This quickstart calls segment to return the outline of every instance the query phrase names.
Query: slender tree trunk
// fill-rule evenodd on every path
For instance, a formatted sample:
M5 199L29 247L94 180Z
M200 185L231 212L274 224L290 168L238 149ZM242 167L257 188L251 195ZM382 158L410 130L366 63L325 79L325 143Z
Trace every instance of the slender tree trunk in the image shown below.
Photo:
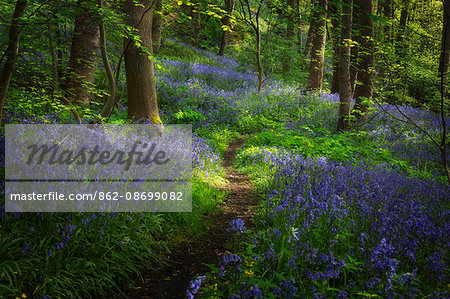
M106 40L106 34L105 29L104 22L99 22L100 42L100 46L102 59L105 70L107 76L109 87L109 96L101 112L101 117L108 117L110 116L116 102L117 96L117 85L116 81L114 77L113 71L110 65L107 53ZM99 6L102 7L102 0L99 0Z
M373 22L370 16L373 12L373 7L372 0L354 0L354 3L357 4L361 12L359 15L359 25L361 37L360 42L357 67L359 69L358 76L358 83L355 88L354 97L356 100L354 110L355 108L355 115L362 120L366 119L368 110L370 106L366 99L371 99L373 94L374 84L374 31Z
M327 8L327 0L319 0L317 9L315 10L313 18L314 18L314 27L312 30L313 32L312 47L310 69L310 73L309 80L307 85L307 89L312 90L316 90L321 91L323 82L324 57L324 53L326 37L326 15L325 11Z
M347 43L351 40L352 20L352 10L353 0L343 0L343 6L342 27L339 53L338 76L338 81L340 100L338 124L338 131L348 128L351 106L351 99L352 95L350 77L350 45Z
M449 22L450 6L450 0L445 0L444 3L443 21L442 44L442 49L446 49L441 52L440 60L439 71L444 77L444 85L446 86L448 82L448 76L450 57L450 26L446 26Z
M293 41L295 34L294 30L295 18L294 10L295 0L287 0L287 10L288 8L287 18L288 24L286 30L286 37L288 44L288 50L286 54L284 56L282 62L282 66L283 72L287 73L291 71L291 61L292 63L291 55L290 53L293 46Z
M445 0L444 3L443 20L442 43L442 49L441 53L439 69L441 78L441 107L440 111L442 130L442 135L440 148L442 161L445 172L446 173L449 185L450 185L450 172L447 161L447 144L446 117L445 112L446 108L445 103L445 99L448 99L447 94L448 79L448 75L450 59L450 0Z
M154 14L153 17L152 24L153 54L156 54L159 50L161 43L162 18L162 0L155 0Z
M300 0L296 0L296 10L297 14L296 18L297 28L297 44L299 49L301 49L303 40L302 35L302 15L301 17L302 9L302 1Z
M230 25L230 16L232 15L234 8L234 4L235 4L234 0L225 0L226 6L226 14L223 18L222 21L223 25L229 27ZM222 33L221 43L219 53L220 56L224 56L226 49L228 41L228 37L229 33L228 30L223 30Z
M392 43L392 33L391 26L390 22L392 21L393 12L392 1L390 0L382 0L383 10L383 16L388 23L388 24L384 26L384 33L387 38L388 43Z
M397 34L396 41L396 46L395 48L397 53L401 58L405 57L408 51L409 45L405 40L406 28L408 22L410 10L410 2L407 0L403 0L402 2L402 6L400 18L399 27Z
M2 70L0 74L0 123L2 119L3 110L9 86L10 82L15 66L18 55L19 45L19 36L20 32L19 23L20 19L23 15L27 4L27 0L17 0L11 23L9 30L9 39L8 46L6 50L6 59Z
M311 12L311 19L309 29L308 27L307 38L304 53L305 57L307 58L311 55L311 51L313 36L313 28L315 28L317 26L314 12ZM315 0L311 0L311 10L314 10L315 4Z
M332 27L330 37L332 45L333 57L333 74L330 91L333 94L339 92L338 76L339 54L340 51L339 44L341 40L340 35L339 29L340 17L341 13L339 7L337 3L329 3L329 9L332 13L331 20Z
M351 46L350 53L351 56L350 61L351 61L350 68L350 82L352 91L352 95L354 94L356 82L358 74L358 70L357 63L358 59L359 43L361 42L360 35L362 34L357 33L355 37L354 35L351 39L357 42L352 48ZM354 1L354 3L352 19L352 23L354 28L359 28L359 11L360 11L359 7L355 6L355 5L359 5Z
M70 57L68 65L68 72L64 88L67 98L74 103L79 103L88 104L94 95L90 90L94 85L97 60L97 56L99 45L99 15L97 9L97 1L91 0L80 0L78 4L80 11L76 16L71 48Z
M156 87L155 82L153 62L143 50L143 49L137 46L134 40L126 39L125 42L125 54L124 54L127 85L128 103L128 117L138 120L147 119L156 124L161 124L157 102ZM152 24L153 10L149 1L140 1L138 6L135 4L135 0L127 0L126 5L126 11L127 15L126 24L137 30L141 41L141 46L146 48L151 53L153 48L152 41Z
M264 73L262 61L261 56L261 39L259 26L258 24L255 28L256 38L256 56L257 64L258 84L258 93L260 93L261 92L264 81Z

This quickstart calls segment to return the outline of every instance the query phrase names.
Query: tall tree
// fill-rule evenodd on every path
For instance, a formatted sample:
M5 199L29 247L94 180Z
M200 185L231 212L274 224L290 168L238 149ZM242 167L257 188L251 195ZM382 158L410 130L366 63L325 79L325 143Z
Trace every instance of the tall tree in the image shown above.
M338 130L343 130L347 128L349 121L351 106L352 91L350 77L350 53L351 37L353 0L343 0L343 9L342 24L341 39L339 47L339 59L337 71L338 85L340 100L338 124Z
M450 0L444 0L443 15L443 20L442 43L442 49L440 58L439 71L443 77L444 83L443 81L445 87L448 82L448 76L450 57L450 28L449 24L450 16Z
M360 32L358 58L356 65L358 72L357 83L355 87L354 96L356 101L354 107L356 116L362 119L366 119L367 112L370 106L368 99L371 99L373 95L374 83L374 26L371 17L373 13L373 5L372 0L354 0L355 5L359 12L358 15Z
M260 0L256 3L257 7L256 9L251 6L250 0L238 0L239 10L238 8L239 18L250 26L253 30L255 34L255 54L257 70L258 80L258 93L260 93L262 89L263 84L266 78L264 73L264 69L262 59L261 33L261 24L260 15L263 4L265 0Z
M301 0L297 0L295 1L296 17L296 21L297 31L296 29L297 35L297 43L299 50L302 46L303 39L302 36L302 2Z
M99 47L99 16L97 2L96 0L79 0L77 4L79 11L76 16L69 61L68 66L68 72L64 86L66 96L71 102L78 103L88 104L93 96L91 89L94 85L95 81L95 73L97 61L97 55Z
M226 9L226 13L224 17L222 19L223 28L220 47L219 54L220 56L224 56L228 41L229 30L230 24L230 18L233 12L235 3L234 0L225 0Z
M151 59L153 49L152 38L152 30L153 10L152 3L148 1L126 0L126 24L135 30L138 35L134 38L130 37L125 40L125 51L124 55L127 86L128 102L128 117L138 119L147 119L156 124L161 124L157 100L153 61ZM134 31L132 35L136 36ZM139 43L135 38L139 39Z
M313 30L314 26L313 25L315 20L313 11L315 6L315 0L311 0L311 19L309 27L307 33L307 37L304 52L305 57L307 58L310 56L311 52L312 42L313 34Z
M324 56L325 45L326 37L326 18L327 0L318 0L316 7L314 9L313 17L311 22L312 38L312 46L310 68L310 73L308 82L307 89L312 90L316 90L321 91L323 82Z
M2 116L4 105L6 98L10 82L15 66L19 51L19 42L20 26L19 22L25 11L27 4L27 0L17 0L11 23L9 30L9 39L8 46L6 50L6 59L2 70L0 76L0 121L2 120Z
M340 5L336 2L333 1L329 3L329 10L331 13L331 33L329 34L332 45L333 59L333 73L330 91L333 95L335 93L339 93L338 77L339 53L339 46L341 39L340 25L342 17L341 18L342 13Z
M450 185L450 173L447 161L447 146L446 115L445 111L448 111L448 103L446 107L445 100L448 99L447 91L448 79L448 75L450 59L450 0L444 0L443 15L443 23L441 52L439 68L441 79L441 103L440 111L442 130L442 136L440 144L441 157L442 161L447 177L449 183Z

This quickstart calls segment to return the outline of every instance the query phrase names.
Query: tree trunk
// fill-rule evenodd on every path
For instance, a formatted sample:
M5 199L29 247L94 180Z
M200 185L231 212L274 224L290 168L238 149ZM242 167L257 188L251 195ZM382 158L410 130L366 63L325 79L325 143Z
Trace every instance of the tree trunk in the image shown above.
M134 40L130 39L125 39L125 54L124 52L128 100L128 117L138 120L147 119L156 124L161 124L157 102L156 89L153 63L146 52L141 48L145 47L151 55L153 49L152 40L152 22L153 10L150 2L146 1L139 2L140 5L136 5L134 0L127 0L126 5L126 11L127 15L126 24L136 29L141 40L141 46L137 46Z
M352 5L353 0L343 0L343 7L341 39L339 47L338 80L338 85L340 100L338 124L338 131L345 130L348 126L351 107L351 95L352 97L350 78L350 45L348 44L351 39L352 21Z
M154 0L156 1L154 5L155 5L153 18L152 23L152 32L153 54L156 54L159 50L161 43L162 18L162 0Z
M291 70L291 61L292 63L291 55L290 53L293 45L293 41L295 34L294 29L295 17L294 10L295 0L287 0L287 11L288 9L287 18L287 22L288 22L286 30L286 37L288 45L288 49L287 53L283 56L282 63L282 68L284 73L290 72Z
M395 48L397 53L401 58L405 57L408 51L409 45L405 40L406 28L408 22L410 10L410 2L407 0L403 0L402 2L402 6L400 18L399 27L396 39L396 46Z
M393 13L392 1L390 0L382 0L383 12L383 16L388 23L388 24L384 26L384 32L388 42L391 43L392 43L392 35L391 24L390 22L392 21Z
M81 11L76 15L74 30L68 67L68 72L64 88L67 98L74 103L79 103L88 104L93 96L90 90L94 85L97 60L97 54L99 46L99 26L98 28L99 17L96 6L97 1L91 0L80 0L77 5Z
M323 82L324 57L324 53L326 37L326 18L327 0L319 0L317 9L314 12L313 18L314 20L314 28L312 28L313 35L312 42L312 47L310 69L310 73L309 80L307 85L307 89L321 91Z
M359 27L361 36L358 57L357 69L359 70L358 75L358 82L355 88L354 97L356 100L354 110L357 117L363 120L365 120L367 116L367 111L370 106L366 99L371 99L373 94L374 84L374 31L373 22L370 16L373 12L373 7L372 0L354 0L354 3L358 5L360 10L359 17Z
M99 46L99 29L98 25L99 19L98 11L96 6L97 2L92 0L79 0L78 5L80 11L76 16L68 66L68 71L64 87L66 96L71 102L76 103L88 104L93 97L93 93L89 90L93 88L95 81L95 73L97 61L97 54Z
M448 182L450 185L450 173L447 161L447 139L445 107L445 99L447 99L448 72L449 68L450 58L450 0L444 0L443 19L442 42L442 46L439 69L440 74L441 78L441 107L440 112L442 128L442 135L440 147L442 163L447 176Z
M226 0L226 14L223 18L222 21L223 25L229 27L230 25L230 16L232 15L234 8L234 0ZM224 56L228 41L228 34L229 34L228 30L223 30L222 33L221 43L219 53L220 56Z
M310 56L311 52L312 43L313 35L313 29L316 25L315 26L316 21L314 13L315 12L311 12L311 19L309 29L308 27L307 38L304 53L305 57L307 58ZM315 1L313 0L311 0L311 10L313 11L315 6Z
M18 55L19 45L19 36L20 32L19 23L20 19L23 15L27 4L27 0L17 0L11 23L9 30L9 41L8 46L6 50L6 59L2 71L0 75L0 123L2 119L3 110L10 82L15 66Z
M99 22L100 42L100 46L102 59L106 75L108 80L109 90L109 96L106 101L100 115L105 118L110 116L116 103L117 95L117 84L114 77L113 71L110 65L109 60L107 53L106 40L106 35L104 22ZM98 0L100 9L103 5L102 0Z
M296 10L297 14L296 18L297 28L297 44L299 49L301 49L303 40L302 35L302 18L301 14L302 12L301 7L302 1L300 0L296 0Z
M442 50L440 58L439 73L443 74L444 84L446 86L448 82L448 74L450 58L450 26L448 26L450 14L450 0L445 0L444 3L443 21L442 44Z
M356 36L352 37L352 40L356 41L358 43L351 47L350 52L351 57L350 60L351 61L350 68L350 82L352 91L352 95L354 94L356 82L358 74L357 62L358 60L359 43L361 42L360 35L362 34L358 33L357 32ZM354 28L359 28L359 16L360 8L355 6L355 4L358 5L354 0L354 5L353 9L352 22Z
M262 61L261 56L261 39L259 25L257 25L255 30L256 36L256 56L257 64L258 84L258 93L260 93L261 92L264 80L264 73Z
M338 86L338 76L339 54L339 44L341 40L340 36L339 27L341 13L339 7L337 3L329 3L329 9L332 13L331 20L332 27L330 36L332 45L333 59L333 75L331 84L330 93L334 94L339 92Z

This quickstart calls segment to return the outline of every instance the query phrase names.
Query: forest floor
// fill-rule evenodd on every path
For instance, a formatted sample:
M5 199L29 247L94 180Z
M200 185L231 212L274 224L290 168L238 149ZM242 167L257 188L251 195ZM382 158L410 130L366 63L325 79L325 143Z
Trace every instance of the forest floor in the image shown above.
M230 143L223 155L223 165L226 171L227 184L222 188L230 193L225 202L218 207L221 213L212 213L204 215L206 221L211 222L208 231L200 235L192 237L188 242L184 242L172 249L164 265L154 271L143 274L144 281L137 282L125 298L185 298L189 282L197 276L210 270L205 264L217 265L220 260L220 256L227 252L227 244L232 237L232 233L226 231L233 219L241 218L247 228L253 227L253 217L257 204L257 196L248 177L235 170L232 166L236 150L242 146L244 142L243 137Z

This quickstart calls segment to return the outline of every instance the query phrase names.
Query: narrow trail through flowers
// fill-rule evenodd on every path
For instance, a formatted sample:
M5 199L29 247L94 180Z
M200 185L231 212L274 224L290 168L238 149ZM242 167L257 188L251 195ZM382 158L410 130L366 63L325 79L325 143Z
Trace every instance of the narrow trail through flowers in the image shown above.
M189 282L197 276L205 273L210 269L203 264L218 264L220 256L226 252L226 245L232 234L226 230L230 227L230 221L238 218L242 219L246 227L253 227L253 217L257 203L257 197L254 193L252 185L248 177L233 169L232 165L236 150L242 146L244 142L243 137L231 142L224 154L222 163L226 170L226 178L228 182L223 188L230 193L225 202L218 207L222 212L204 215L204 220L212 223L204 234L192 238L173 249L165 261L165 265L154 271L144 274L144 282L141 281L135 284L131 292L125 298L185 298Z

